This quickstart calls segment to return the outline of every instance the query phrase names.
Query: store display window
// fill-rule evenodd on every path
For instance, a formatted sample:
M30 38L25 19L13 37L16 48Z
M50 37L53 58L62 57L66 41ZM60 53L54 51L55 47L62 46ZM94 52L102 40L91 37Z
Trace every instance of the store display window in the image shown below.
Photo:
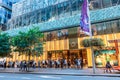
M95 56L95 59L96 67L105 67L107 61L109 61L110 62L112 66L118 66L118 61L117 57L116 52L115 50L98 50L100 51L96 51L94 52Z

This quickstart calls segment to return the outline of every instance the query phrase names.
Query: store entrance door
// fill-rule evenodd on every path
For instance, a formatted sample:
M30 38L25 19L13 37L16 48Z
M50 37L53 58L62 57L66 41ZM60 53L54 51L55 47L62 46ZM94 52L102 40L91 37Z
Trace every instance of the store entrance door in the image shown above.
M83 65L83 67L87 67L88 63L87 58L87 53L86 49L83 49L79 50L70 50L69 53L70 51L69 58L72 64L74 64L75 59L82 59Z
M83 67L87 68L88 66L87 53L86 49L81 49L79 52L79 54L82 59L83 63Z

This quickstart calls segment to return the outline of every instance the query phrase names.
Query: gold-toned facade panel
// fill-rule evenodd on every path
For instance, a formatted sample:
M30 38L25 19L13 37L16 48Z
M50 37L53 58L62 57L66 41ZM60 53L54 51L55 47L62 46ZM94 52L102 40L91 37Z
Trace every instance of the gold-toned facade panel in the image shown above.
M115 39L118 40L118 45L120 48L120 33L118 33L115 35Z
M45 46L46 49L44 50L49 51L63 50L68 50L69 48L69 43L68 39L64 39L66 40L57 40L51 41L47 41L45 44L46 48Z
M119 39L120 33L116 33L118 34L113 34L99 35L91 37L93 38L101 38L103 41L105 45L105 47L109 47L107 46L111 47L114 47L115 45L114 40L118 40L118 46L119 44L118 48L120 45L120 37ZM80 38L79 36L78 41L78 47L79 49L84 48L84 47L80 45L80 42L84 39L91 38L89 37L84 37Z

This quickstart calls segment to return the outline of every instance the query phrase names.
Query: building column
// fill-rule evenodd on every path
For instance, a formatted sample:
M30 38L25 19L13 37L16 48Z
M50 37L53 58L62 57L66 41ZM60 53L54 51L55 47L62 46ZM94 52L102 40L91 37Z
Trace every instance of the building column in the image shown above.
M91 68L92 66L92 52L90 48L87 48L87 55L88 67Z
M120 54L119 52L117 56L118 56L118 66L120 66ZM119 47L119 51L120 53L120 48Z
M118 54L118 66L120 66L120 54Z
M43 55L43 60L46 60L48 55L46 50L45 52L44 50Z

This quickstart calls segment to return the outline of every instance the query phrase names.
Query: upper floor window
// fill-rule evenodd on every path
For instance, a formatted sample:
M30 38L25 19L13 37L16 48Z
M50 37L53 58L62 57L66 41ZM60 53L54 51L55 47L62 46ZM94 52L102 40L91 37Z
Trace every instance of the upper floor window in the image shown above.
M102 0L90 0L90 8L93 9L97 9L102 8Z
M111 0L102 0L103 4L103 7L108 7L112 6L112 4Z
M113 6L115 6L119 4L120 4L120 0L111 0Z

